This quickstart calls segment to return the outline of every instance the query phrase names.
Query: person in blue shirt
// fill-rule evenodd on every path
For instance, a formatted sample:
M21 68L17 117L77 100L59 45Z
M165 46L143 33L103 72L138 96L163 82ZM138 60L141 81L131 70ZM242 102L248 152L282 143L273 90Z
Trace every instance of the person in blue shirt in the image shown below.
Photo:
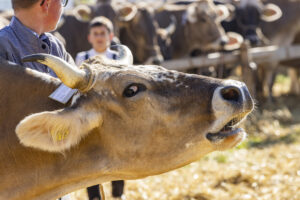
M49 32L55 30L62 13L63 7L67 5L68 0L12 0L12 6L14 10L14 15L9 25L0 30L0 57L23 66L42 72L48 73L52 76L56 76L52 70L43 64L33 62L26 63L22 63L21 59L26 55L38 53L45 53L57 56L72 64L75 64L73 59L66 51L62 43L54 36Z

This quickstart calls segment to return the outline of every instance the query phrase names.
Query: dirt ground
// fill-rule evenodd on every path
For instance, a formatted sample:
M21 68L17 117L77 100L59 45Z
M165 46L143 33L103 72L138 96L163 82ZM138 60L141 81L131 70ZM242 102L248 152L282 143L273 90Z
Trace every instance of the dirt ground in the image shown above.
M174 171L160 175L134 181L126 181L125 193L122 199L133 200L300 200L300 97L290 96L286 94L288 87L289 80L283 76L278 76L275 87L276 102L272 103L262 103L258 104L256 110L243 125L248 133L248 138L236 148L223 152L215 152L208 155L199 161ZM71 194L72 200L87 200L86 190L80 190ZM104 185L107 200L112 200L110 193L110 182Z

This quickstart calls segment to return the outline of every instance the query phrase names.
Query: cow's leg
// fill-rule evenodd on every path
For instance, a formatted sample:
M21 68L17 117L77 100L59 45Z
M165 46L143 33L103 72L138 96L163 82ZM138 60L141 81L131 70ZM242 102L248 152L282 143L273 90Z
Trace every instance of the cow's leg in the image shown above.
M275 70L271 69L267 69L266 71L266 75L264 81L263 87L264 93L268 99L269 102L272 102L273 100L273 94L272 90L275 80L276 73Z
M118 180L120 181L112 181L112 196L115 198L120 198L122 195L124 191L124 181L122 180Z
M300 93L300 87L298 77L299 79L298 74L298 70L293 68L289 68L288 71L288 76L289 76L291 80L290 87L290 93L294 95L299 95Z
M101 200L101 197L99 189L99 185L96 185L92 186L87 188L87 189L89 200Z
M256 97L259 102L262 102L264 98L263 89L263 82L265 75L265 68L263 64L259 64L261 65L258 65L258 69L255 76L256 80L256 92L257 96Z
M258 67L257 81L258 85L257 86L258 98L261 102L264 98L268 98L269 103L270 102L274 100L273 95L273 86L275 81L275 77L277 73L278 65L278 63L276 62L268 62L266 63L260 64Z

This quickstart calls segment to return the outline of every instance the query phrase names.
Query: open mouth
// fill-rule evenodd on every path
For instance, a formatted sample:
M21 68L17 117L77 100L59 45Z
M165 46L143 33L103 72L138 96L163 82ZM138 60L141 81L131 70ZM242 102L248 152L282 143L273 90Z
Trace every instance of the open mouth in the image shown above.
M237 125L241 122L244 117L240 116L238 116L229 121L221 130L215 133L208 133L206 136L206 138L212 142L216 142L220 140L224 139L230 136L232 136L245 131L241 128L237 127Z

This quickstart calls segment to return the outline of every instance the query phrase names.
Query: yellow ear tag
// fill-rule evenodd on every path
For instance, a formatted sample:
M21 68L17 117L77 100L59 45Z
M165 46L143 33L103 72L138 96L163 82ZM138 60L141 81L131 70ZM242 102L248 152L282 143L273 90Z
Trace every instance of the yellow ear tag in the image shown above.
M59 132L51 132L52 138L56 141L61 141L65 139L69 133L70 132L66 129L67 130L59 130Z

